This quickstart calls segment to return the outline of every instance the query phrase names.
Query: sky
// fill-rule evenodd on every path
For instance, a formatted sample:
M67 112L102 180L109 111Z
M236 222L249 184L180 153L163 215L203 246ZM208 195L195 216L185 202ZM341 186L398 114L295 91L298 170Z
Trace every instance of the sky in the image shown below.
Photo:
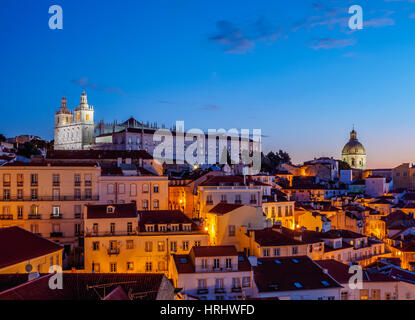
M262 151L286 150L295 164L321 156L338 158L353 126L366 149L369 168L394 167L404 162L415 162L414 134L415 66L415 0L255 0L131 0L115 1L77 0L0 0L0 132L9 137L22 134L38 135L47 140L53 139L54 113L59 107L62 96L66 96L71 110L79 104L82 91L86 90L89 104L95 107L95 122L102 119L109 123L124 121L132 116L141 121L157 122L168 127L181 120L185 121L185 129L262 129ZM360 5L363 10L363 30L351 30L348 26L351 5ZM48 11L51 5L60 5L63 11L63 30L51 30L48 25L51 15Z

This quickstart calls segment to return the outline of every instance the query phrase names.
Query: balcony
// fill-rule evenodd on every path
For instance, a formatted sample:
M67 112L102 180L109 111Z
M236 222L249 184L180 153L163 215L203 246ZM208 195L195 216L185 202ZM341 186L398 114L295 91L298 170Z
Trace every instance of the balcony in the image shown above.
M240 287L235 287L233 288L232 289L232 293L241 293L242 292L242 288Z
M24 185L24 183L22 182L17 182L17 187L23 187Z
M118 248L112 248L111 250L111 248L107 250L108 255L118 255L120 253L120 249Z
M29 214L28 217L29 220L40 220L41 218L42 217L38 214Z
M222 294L226 293L226 290L223 288L215 288L215 294Z
M58 181L53 181L53 186L56 187L60 187L60 182Z
M3 187L10 187L11 185L11 183L9 182L3 182Z
M80 213L75 213L74 218L77 219L82 219L82 214Z
M92 186L92 182L90 181L86 181L84 183L86 188L87 187L91 187Z
M38 186L38 182L36 181L31 181L31 187L37 187Z
M92 196L86 195L88 196L36 196L20 197L16 196L4 197L0 198L0 202L21 201L27 202L40 201L51 201L49 202L56 201L97 201L99 200L99 196Z
M81 186L81 182L79 181L75 181L74 184L75 187L80 187Z
M201 289L197 289L197 294L200 295L204 295L209 293L209 290L205 288L199 288Z
M213 201L206 201L206 205L213 205Z
M242 201L240 200L235 200L235 204L242 204Z
M63 219L63 214L59 213L60 214L56 214L52 213L50 216L50 219Z
M63 237L63 233L61 232L52 232L51 234L50 232L50 237L53 238L61 238Z
M9 214L4 214L0 215L0 220L13 220L13 215Z
M257 200L250 200L250 204L257 204Z

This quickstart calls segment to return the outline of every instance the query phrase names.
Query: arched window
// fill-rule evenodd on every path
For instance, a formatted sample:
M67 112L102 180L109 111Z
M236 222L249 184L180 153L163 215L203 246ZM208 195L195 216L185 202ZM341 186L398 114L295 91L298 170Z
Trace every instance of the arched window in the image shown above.
M355 166L355 160L353 157L351 160L351 165L354 166Z

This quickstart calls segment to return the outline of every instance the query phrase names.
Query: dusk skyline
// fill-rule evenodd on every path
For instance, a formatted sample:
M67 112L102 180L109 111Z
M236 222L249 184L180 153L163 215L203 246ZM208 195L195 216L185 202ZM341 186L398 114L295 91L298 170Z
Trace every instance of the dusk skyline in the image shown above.
M7 0L0 3L0 37L5 48L0 53L2 71L0 95L3 107L0 119L0 132L6 135L33 134L48 140L53 139L54 116L62 97L66 95L70 109L79 104L82 89L86 89L89 103L95 107L95 121L121 122L132 116L140 121L156 122L170 127L177 121L184 120L186 129L232 128L263 129L262 150L266 152L282 149L288 152L295 164L321 156L332 156L338 160L354 124L359 139L366 148L368 168L394 167L415 160L415 151L405 141L413 135L413 98L412 79L415 69L411 59L415 51L410 35L415 31L415 4L411 1L289 1L228 1L224 4L219 1L125 1L118 3L59 1L63 9L63 30L49 30L48 25L50 1L26 1L22 3ZM347 27L349 17L348 8L354 4L362 5L364 13L364 29L353 32Z

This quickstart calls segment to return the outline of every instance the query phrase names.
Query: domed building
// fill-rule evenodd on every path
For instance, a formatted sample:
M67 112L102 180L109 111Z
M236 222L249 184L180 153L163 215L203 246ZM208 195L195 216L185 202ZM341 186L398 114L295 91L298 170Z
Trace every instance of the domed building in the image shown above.
M350 165L351 168L365 170L366 168L366 153L365 149L361 143L357 139L357 132L353 129L350 134L350 139L348 143L344 147L342 153L342 160Z

